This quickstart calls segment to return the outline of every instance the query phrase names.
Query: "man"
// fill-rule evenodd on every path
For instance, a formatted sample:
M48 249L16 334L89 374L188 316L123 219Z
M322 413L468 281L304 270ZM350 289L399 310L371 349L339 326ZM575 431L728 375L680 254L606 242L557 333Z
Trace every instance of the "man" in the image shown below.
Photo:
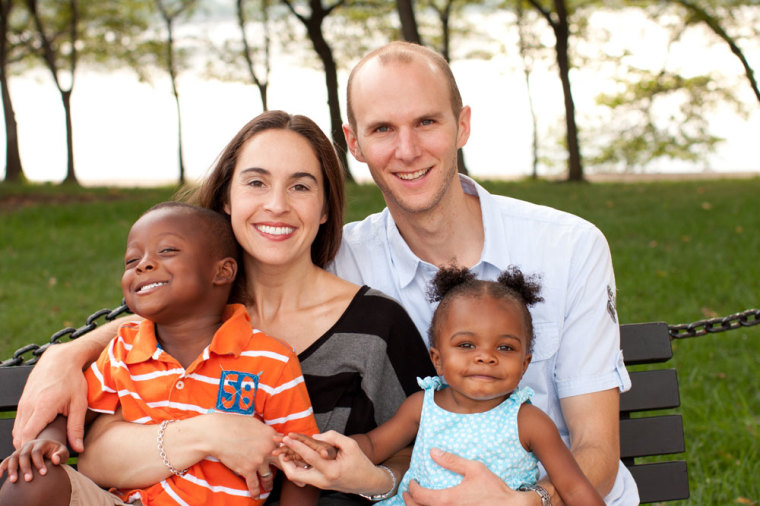
M338 275L356 283L366 283L398 299L410 314L422 335L426 335L434 308L426 299L426 287L440 265L456 264L466 266L482 278L493 279L512 263L526 273L542 276L544 302L532 310L537 337L532 362L523 381L537 392L533 402L551 416L585 474L610 504L638 504L637 488L626 468L619 461L619 393L631 387L622 359L614 301L615 285L609 249L601 232L589 223L566 213L504 197L492 196L470 179L457 174L457 150L465 145L470 133L470 109L463 104L449 65L436 53L423 47L397 41L368 54L353 70L348 83L348 125L343 126L349 149L358 161L366 163L386 202L386 210L345 227L343 243L332 268ZM440 463L465 476L461 485L443 492L410 487L411 499L420 504L546 504L542 491L515 492L494 481L495 477L482 466L444 454ZM540 483L554 506L563 503L551 484L543 478Z

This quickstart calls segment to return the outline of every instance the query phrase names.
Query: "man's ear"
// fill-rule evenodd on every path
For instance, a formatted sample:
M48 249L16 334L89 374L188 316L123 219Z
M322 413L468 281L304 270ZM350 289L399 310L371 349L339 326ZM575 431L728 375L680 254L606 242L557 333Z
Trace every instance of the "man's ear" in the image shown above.
M436 370L437 375L442 376L443 374L443 368L440 353L436 348L432 347L429 350L431 360Z
M217 264L216 271L213 282L216 285L220 285L231 284L235 279L238 267L237 262L233 257L227 257L218 261Z
M355 133L349 124L345 124L342 126L347 145L349 150L358 162L366 163L360 148L358 144L358 140Z

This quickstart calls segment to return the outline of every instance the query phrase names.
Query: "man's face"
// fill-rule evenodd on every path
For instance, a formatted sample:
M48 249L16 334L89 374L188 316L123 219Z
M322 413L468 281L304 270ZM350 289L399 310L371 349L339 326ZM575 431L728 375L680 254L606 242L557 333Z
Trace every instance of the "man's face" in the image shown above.
M344 130L350 150L359 161L367 163L373 178L381 190L391 212L419 213L433 210L446 195L457 174L457 150L465 144L469 135L470 110L465 106L457 119L452 110L449 89L445 78L437 68L419 58L409 62L391 62L383 64L377 59L369 60L356 74L352 83L352 102L356 124L355 130L345 125Z

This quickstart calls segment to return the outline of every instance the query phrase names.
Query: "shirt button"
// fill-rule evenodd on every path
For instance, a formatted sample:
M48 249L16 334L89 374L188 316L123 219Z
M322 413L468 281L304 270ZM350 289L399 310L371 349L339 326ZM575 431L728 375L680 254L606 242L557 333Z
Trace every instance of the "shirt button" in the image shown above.
M184 383L183 381L179 381L176 383L176 387L178 390L182 390L184 387Z

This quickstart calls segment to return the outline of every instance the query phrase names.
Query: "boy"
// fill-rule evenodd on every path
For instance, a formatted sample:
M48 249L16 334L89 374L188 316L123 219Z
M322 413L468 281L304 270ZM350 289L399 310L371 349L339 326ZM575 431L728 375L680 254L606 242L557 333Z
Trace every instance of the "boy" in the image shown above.
M118 408L127 422L158 425L157 438L158 455L170 473L166 479L142 489L104 491L88 478L64 464L68 456L65 440L65 419L59 418L0 465L0 473L9 468L9 478L0 491L1 504L130 504L203 504L248 505L263 504L262 490L250 493L244 480L215 458L205 458L181 471L172 465L164 440L170 423L205 413L224 412L257 417L280 432L318 432L297 359L290 347L251 328L244 305L226 305L237 273L238 246L227 219L218 213L186 204L169 202L152 207L135 222L128 234L122 288L128 307L146 320L121 326L119 333L87 371L89 416L95 412L114 413ZM283 482L282 504L316 504L318 490ZM270 481L272 471L261 474L262 481ZM35 480L32 467L39 471ZM25 478L18 480L18 469Z

